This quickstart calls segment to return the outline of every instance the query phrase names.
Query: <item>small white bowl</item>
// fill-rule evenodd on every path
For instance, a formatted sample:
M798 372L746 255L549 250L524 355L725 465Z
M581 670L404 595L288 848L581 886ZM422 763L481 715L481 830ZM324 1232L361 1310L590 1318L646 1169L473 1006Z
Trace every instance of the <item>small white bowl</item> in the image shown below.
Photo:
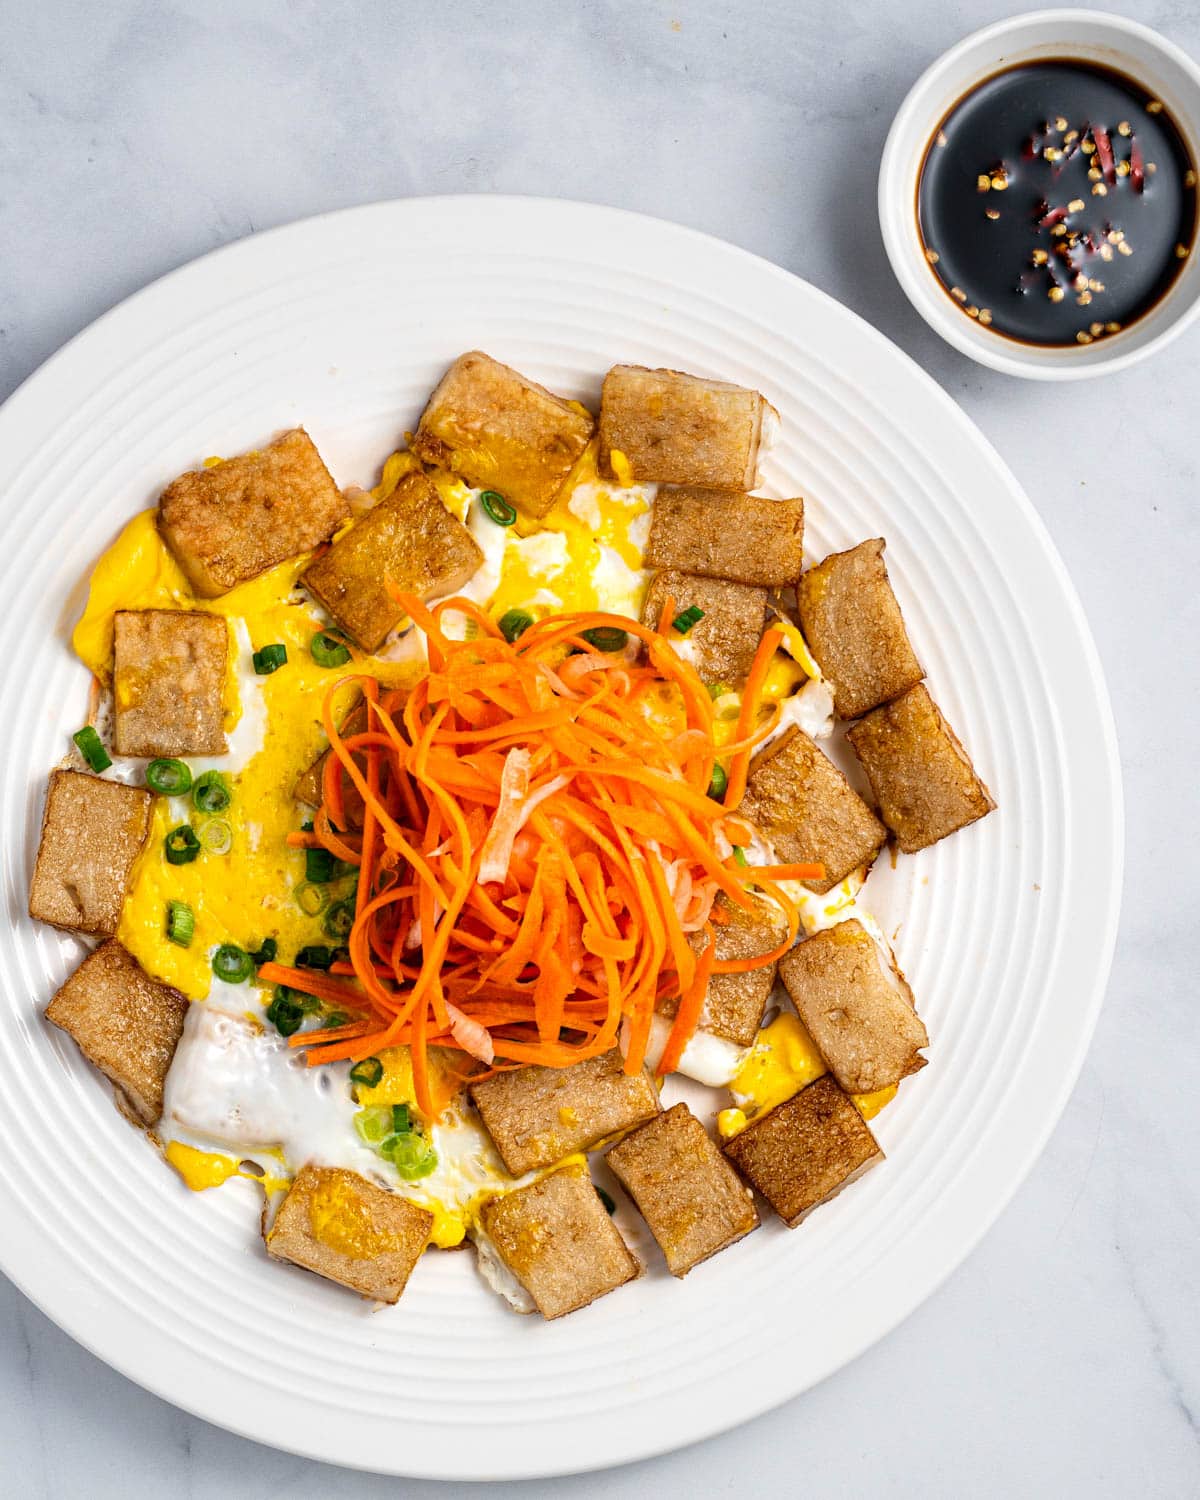
M1149 28L1119 16L1097 11L1056 9L1018 15L971 34L936 60L917 81L899 109L885 144L879 176L878 205L884 243L895 274L914 307L941 336L966 355L999 371L1027 378L1065 380L1085 378L1127 367L1173 340L1200 315L1200 255L1193 255L1158 305L1123 331L1086 346L1047 347L1021 343L967 318L951 301L925 258L917 218L917 190L926 147L950 109L979 83L1003 69L1032 61L1069 58L1104 65L1131 76L1164 102L1194 160L1200 160L1200 69L1180 48Z

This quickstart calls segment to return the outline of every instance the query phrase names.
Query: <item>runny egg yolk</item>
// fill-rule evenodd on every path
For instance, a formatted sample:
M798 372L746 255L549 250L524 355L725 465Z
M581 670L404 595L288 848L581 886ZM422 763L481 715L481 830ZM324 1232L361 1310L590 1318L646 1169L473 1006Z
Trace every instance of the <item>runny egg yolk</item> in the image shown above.
M723 1137L732 1137L751 1120L783 1103L828 1071L824 1060L800 1018L791 1012L783 1012L762 1030L730 1086L737 1108L719 1112L718 1127ZM897 1087L893 1085L871 1093L850 1096L866 1120L870 1119L895 1097Z
M206 1152L177 1140L171 1140L166 1146L165 1155L168 1162L176 1171L191 1191L202 1191L220 1185L239 1173L240 1165L236 1158L223 1154Z

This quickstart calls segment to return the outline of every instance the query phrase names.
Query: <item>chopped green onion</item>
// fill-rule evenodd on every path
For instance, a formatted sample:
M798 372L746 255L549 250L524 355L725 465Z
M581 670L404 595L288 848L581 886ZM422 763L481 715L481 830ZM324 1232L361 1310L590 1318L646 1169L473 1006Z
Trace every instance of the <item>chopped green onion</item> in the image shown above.
M271 674L287 662L287 649L285 645L276 643L264 647L254 652L252 657L254 672L258 675L266 676Z
M172 865L182 865L194 861L199 855L201 848L200 842L190 825L182 824L168 832L164 840L164 851L168 863Z
M292 998L292 992L282 986L275 989L272 1001L266 1012L266 1016L282 1036L290 1036L298 1030L303 1021L304 1009Z
M324 1022L324 1026L330 1029L338 1028L347 1024L350 1019L348 1013L341 1011L333 1011L325 1013Z
M314 917L320 914L330 902L329 892L325 885L312 883L306 880L296 886L293 893L295 900L305 914Z
M228 808L231 801L231 794L227 778L221 771L206 771L197 779L192 789L193 803L199 811L207 813L219 813Z
M511 643L515 642L534 622L534 617L525 610L515 608L503 613L498 622L498 626L505 638Z
M710 798L718 801L724 796L728 783L728 778L725 769L719 764L715 764L713 770L707 794Z
M190 906L183 902L171 900L167 904L167 912L166 935L170 941L181 947L188 947L194 934L195 924L195 916Z
M322 945L310 945L301 948L296 955L296 966L321 970L328 970L332 961L331 949Z
M276 960L278 952L278 944L276 939L272 937L266 937L258 947L249 954L256 967Z
M414 1132L392 1135L380 1148L380 1153L390 1160L401 1178L408 1181L413 1181L427 1176L436 1169L438 1162L437 1152L425 1141L424 1137Z
M348 936L356 917L356 905L354 900L348 898L335 903L326 911L322 925L326 935L333 938L343 938Z
M392 1105L392 1131L396 1134L402 1134L408 1132L413 1128L408 1103Z
M583 638L598 651L604 653L614 653L624 650L628 640L627 632L619 628L603 626L585 630L581 633Z
M389 1135L391 1124L391 1111L385 1106L370 1106L357 1111L354 1117L354 1123L357 1134L367 1145L378 1146Z
M606 1211L610 1216L614 1214L616 1207L616 1202L608 1192L597 1185L596 1190Z
M192 774L188 766L180 760L169 758L158 758L151 761L146 768L145 777L147 786L156 793L168 796L176 796L185 795L192 787Z
M748 861L743 847L734 845L732 849L733 856L736 864L743 868L748 868Z
M511 527L517 519L517 511L499 492L492 490L481 491L479 499L484 511L492 521L503 527Z
M224 819L215 817L205 821L201 826L199 834L200 841L206 851L219 855L227 854L231 850L233 837L231 825Z
M723 681L719 681L707 685L707 691L711 699L715 701L733 691L729 684Z
M370 1088L376 1087L382 1080L384 1069L382 1061L376 1055L361 1060L351 1068L349 1076L352 1083Z
M345 665L350 659L350 651L344 643L328 632L318 632L311 639L310 650L313 660L322 668L331 668Z
M334 855L324 848L310 848L305 851L305 877L307 881L318 884L330 882L334 877Z
M112 762L96 730L91 726L85 726L71 736L74 743L92 771L99 773L111 766Z
M219 946L212 958L212 969L217 978L232 984L242 983L251 976L254 966L251 955L241 948L232 944L224 944Z
M683 635L688 632L705 616L705 611L692 604L675 617L672 623L672 628Z

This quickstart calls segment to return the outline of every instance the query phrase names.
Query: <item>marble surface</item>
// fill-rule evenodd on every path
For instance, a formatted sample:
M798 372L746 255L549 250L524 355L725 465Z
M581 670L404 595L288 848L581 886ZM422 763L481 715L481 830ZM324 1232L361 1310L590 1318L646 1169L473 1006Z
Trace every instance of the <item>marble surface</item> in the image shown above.
M6 395L63 341L143 283L228 240L329 208L408 194L505 191L589 199L654 213L718 234L787 266L869 317L931 372L987 432L1035 499L1073 573L1109 672L1126 773L1129 842L1125 905L1109 997L1078 1089L1039 1166L983 1244L943 1289L893 1335L819 1389L736 1432L657 1461L574 1480L496 1487L520 1496L860 1493L874 1496L1182 1496L1200 1493L1200 1197L1194 1163L1198 1116L1191 1071L1200 1059L1196 847L1183 837L1194 793L1200 536L1196 515L1200 331L1137 371L1061 391L977 369L939 341L904 303L884 258L874 214L875 168L891 115L918 71L964 31L1021 8L982 0L845 5L657 0L512 5L181 0L0 0L0 396ZM448 1487L359 1476L270 1451L193 1420L132 1385L75 1345L0 1278L0 1493L22 1497L126 1494L344 1496L446 1494ZM1184 0L1116 5L1200 54L1200 11Z

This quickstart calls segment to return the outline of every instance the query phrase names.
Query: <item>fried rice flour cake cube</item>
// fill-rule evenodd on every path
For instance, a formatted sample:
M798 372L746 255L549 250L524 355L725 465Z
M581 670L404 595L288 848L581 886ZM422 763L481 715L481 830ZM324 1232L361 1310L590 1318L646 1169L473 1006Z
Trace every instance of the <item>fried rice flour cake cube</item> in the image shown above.
M910 987L881 954L879 945L855 918L820 932L795 947L780 961L779 973L801 1019L838 1083L850 1094L868 1094L894 1085L926 1063L917 1050L928 1045L928 1034L913 1005Z
M748 674L765 624L767 590L665 569L654 576L647 591L642 612L642 623L655 630L664 607L670 600L673 619L691 605L704 611L703 617L682 636L670 630L667 637L693 665L703 682L741 684Z
M262 451L245 454L179 477L168 486L159 501L157 527L198 598L216 597L328 539L349 513L348 505L307 433L299 428L285 432Z
M300 580L342 628L366 651L376 651L404 615L394 596L397 589L424 599L453 593L477 571L484 556L465 526L447 510L432 482L421 472L404 476L393 491L362 517L306 568Z
M739 808L773 844L778 858L785 863L819 862L825 865L825 879L804 882L819 895L827 892L861 866L870 863L886 840L886 830L838 769L803 730L793 728L756 756L751 765L746 794Z
M814 1208L829 1200L883 1158L883 1152L855 1105L830 1074L825 1074L742 1130L725 1146L725 1153L745 1179L759 1192L790 1228L794 1228Z
M459 475L471 486L495 489L534 518L542 518L550 509L595 430L593 418L576 403L565 400L478 350L457 358L431 396L411 442L412 450L424 461Z
M228 659L228 628L225 618L203 611L161 610L120 610L114 616L114 664L113 679L114 747L118 755L147 758L223 754L226 750L223 701Z
M777 965L774 961L747 972L710 975L697 1029L713 1034L743 1048L752 1045L757 1035L768 998L775 982ZM713 909L724 919L714 922L716 959L722 960L758 958L778 947L786 935L787 925L778 907L768 900L756 899L749 910L736 905L722 893L717 896ZM673 1018L678 1008L678 996L660 999L656 1008L659 1013ZM702 933L689 936L690 944L698 954L707 941Z
M777 421L777 415L758 391L673 370L617 364L608 372L603 383L599 428L601 472L624 482L636 481L746 491L756 487L764 424Z
M607 1156L607 1162L634 1201L663 1252L672 1275L682 1277L697 1265L747 1235L759 1222L753 1200L702 1125L682 1102L627 1135Z
M801 498L774 500L743 493L685 487L660 489L654 503L644 559L645 567L669 568L758 587L792 587L800 574L803 558L804 504Z
M269 1255L325 1277L371 1300L392 1304L398 1301L416 1263L428 1243L434 1220L432 1213L346 1169L309 1165L301 1167L264 1238Z
M620 1050L614 1050L561 1069L534 1065L502 1073L471 1086L471 1097L508 1171L514 1176L549 1166L576 1152L591 1149L599 1142L639 1125L660 1111L659 1095L647 1070L627 1075Z
M139 1122L150 1128L161 1118L165 1080L183 1029L188 1002L180 992L150 977L120 943L110 939L89 955L55 995L46 1010L46 1019L72 1037L87 1060L108 1078Z
M910 644L901 609L891 586L883 556L885 542L874 537L845 552L832 554L800 577L796 587L801 627L811 652L833 690L836 714L843 719L856 718L882 703L894 699L923 679L924 672Z
M151 825L154 797L149 791L82 772L58 769L51 774L46 798L40 842L29 897L29 913L33 918L67 930L109 937L116 932L133 865L145 844Z
M971 759L922 683L893 702L874 710L848 731L847 738L866 774L883 819L903 852L912 853L935 843L993 811L997 805L972 766Z
M568 1165L525 1187L490 1199L481 1210L482 1226L503 1262L524 1287L545 1319L553 1319L577 1310L640 1275L642 1269L613 1224L584 1166Z

